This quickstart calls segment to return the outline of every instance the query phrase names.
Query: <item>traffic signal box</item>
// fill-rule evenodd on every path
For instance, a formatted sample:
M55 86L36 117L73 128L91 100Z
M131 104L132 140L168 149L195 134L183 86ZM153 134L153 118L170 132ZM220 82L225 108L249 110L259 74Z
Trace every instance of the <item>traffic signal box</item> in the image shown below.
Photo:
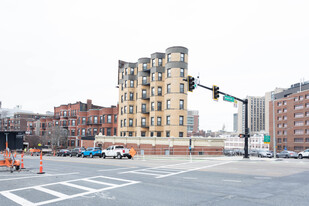
M214 100L218 100L219 96L219 87L215 85L213 85L213 98Z
M193 91L195 88L196 87L195 82L195 78L191 76L188 76L187 78L188 86L188 90L189 92L193 92Z

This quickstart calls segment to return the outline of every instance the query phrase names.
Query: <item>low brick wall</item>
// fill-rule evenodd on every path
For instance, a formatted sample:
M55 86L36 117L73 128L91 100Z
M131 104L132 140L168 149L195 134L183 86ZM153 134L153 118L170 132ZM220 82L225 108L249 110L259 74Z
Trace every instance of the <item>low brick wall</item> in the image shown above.
M122 145L128 148L134 147L138 154L151 155L189 155L189 144L190 138L177 138L155 137L125 137L105 136L97 135L95 138L95 145L104 148L106 148L112 145ZM191 138L191 155L223 155L224 142L224 138Z

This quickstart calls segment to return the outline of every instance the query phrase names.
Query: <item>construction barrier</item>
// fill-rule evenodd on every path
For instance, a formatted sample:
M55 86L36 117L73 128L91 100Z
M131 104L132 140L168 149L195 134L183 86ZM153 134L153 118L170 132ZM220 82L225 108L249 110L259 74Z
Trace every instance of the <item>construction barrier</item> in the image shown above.
M40 154L40 169L38 173L36 174L43 174L46 172L43 172L43 168L42 159L42 151Z

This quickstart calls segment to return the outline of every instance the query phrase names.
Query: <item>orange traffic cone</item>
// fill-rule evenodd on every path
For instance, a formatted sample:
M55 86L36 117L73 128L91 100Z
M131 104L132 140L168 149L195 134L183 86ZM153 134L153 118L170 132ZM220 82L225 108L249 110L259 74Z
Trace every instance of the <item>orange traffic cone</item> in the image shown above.
M54 152L53 156L55 156L55 149Z
M24 152L21 154L21 169L25 169L24 166L23 160Z
M42 159L42 153L41 151L40 158L40 169L39 173L36 174L43 174L46 172L43 172L43 168Z
M15 150L14 158L16 158L17 154Z

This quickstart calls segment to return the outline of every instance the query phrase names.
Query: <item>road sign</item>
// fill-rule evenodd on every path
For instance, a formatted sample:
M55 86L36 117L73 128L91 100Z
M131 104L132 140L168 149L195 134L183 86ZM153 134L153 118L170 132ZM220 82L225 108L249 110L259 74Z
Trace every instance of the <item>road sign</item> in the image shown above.
M237 100L234 100L234 107L237 108Z
M224 97L223 95L223 100L225 101L234 102L235 101L234 97L229 96L225 95Z
M268 135L264 135L264 143L266 144L270 144L270 136Z

